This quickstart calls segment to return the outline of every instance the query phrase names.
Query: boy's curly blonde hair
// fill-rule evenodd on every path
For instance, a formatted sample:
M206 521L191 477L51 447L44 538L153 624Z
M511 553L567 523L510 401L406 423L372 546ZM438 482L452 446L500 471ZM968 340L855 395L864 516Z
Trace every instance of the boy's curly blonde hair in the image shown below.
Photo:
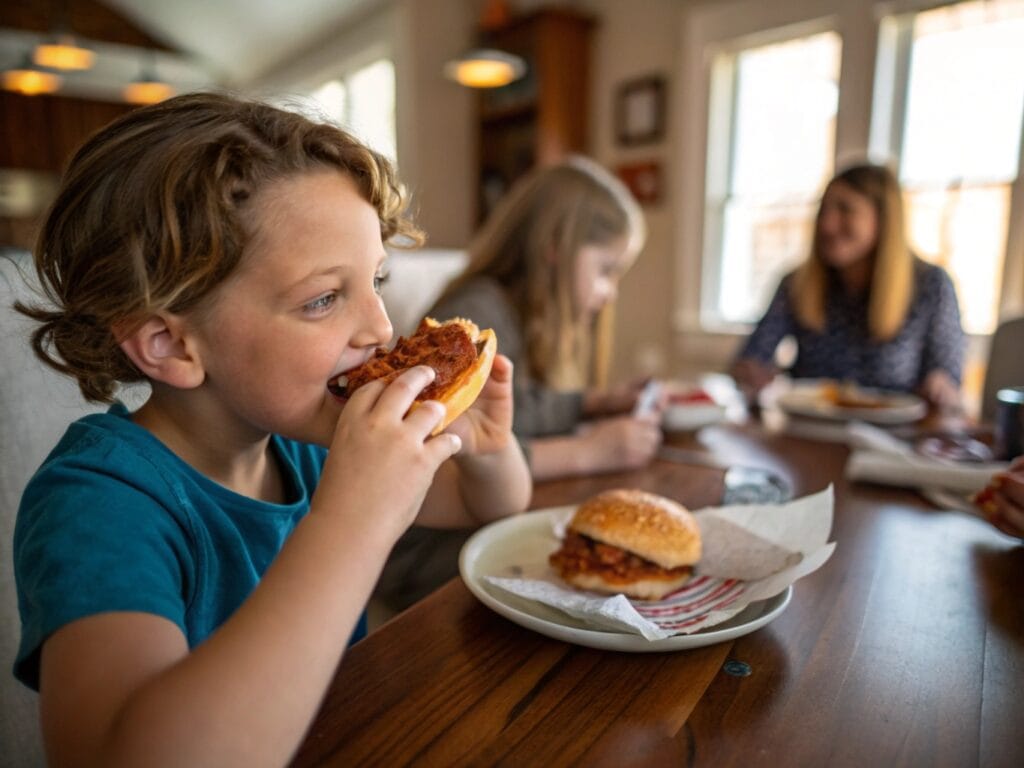
M39 235L34 253L35 265L49 306L15 305L19 311L41 323L30 338L37 357L54 368L75 378L88 401L111 402L119 384L145 380L122 350L115 335L130 333L156 311L184 313L195 309L237 268L248 242L247 205L257 192L271 182L318 170L335 168L353 179L362 197L377 210L383 240L417 244L423 238L406 214L404 197L390 162L341 129L262 103L214 93L195 93L130 112L94 134L74 155Z

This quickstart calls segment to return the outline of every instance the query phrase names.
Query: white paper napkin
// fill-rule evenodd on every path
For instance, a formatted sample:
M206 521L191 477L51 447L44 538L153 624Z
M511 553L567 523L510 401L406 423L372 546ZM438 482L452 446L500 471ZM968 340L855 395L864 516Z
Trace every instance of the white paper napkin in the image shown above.
M572 589L561 582L552 570L535 578L484 577L487 583L509 593L556 608L596 628L639 634L651 641L693 632L727 621L752 603L781 593L796 580L816 570L827 561L836 545L827 541L832 525L833 497L831 485L824 491L783 504L733 506L703 509L694 513L701 529L703 554L693 579L680 590L659 601L632 600L621 595L611 597ZM556 521L556 535L560 536L573 510L569 508L563 519Z
M1008 465L1004 462L966 463L923 456L915 451L911 445L872 425L853 422L848 428L854 450L847 463L845 473L849 479L920 489L936 488L966 494L981 490L995 472L1005 470Z

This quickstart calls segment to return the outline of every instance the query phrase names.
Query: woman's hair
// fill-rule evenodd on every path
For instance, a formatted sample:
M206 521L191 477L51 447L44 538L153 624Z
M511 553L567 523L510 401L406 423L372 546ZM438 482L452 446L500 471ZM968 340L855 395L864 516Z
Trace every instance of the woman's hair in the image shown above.
M75 378L86 399L110 403L119 384L145 379L121 349L115 336L132 332L156 311L183 313L196 309L238 266L253 230L247 206L261 189L275 181L315 171L336 170L352 178L363 198L376 209L384 242L402 235L407 242L418 242L422 237L405 215L405 201L390 163L341 129L266 104L215 93L197 93L174 98L126 114L92 136L73 156L58 194L45 219L35 247L35 265L49 306L16 305L18 310L41 323L31 336L34 350L43 362Z
M902 327L912 299L913 287L913 255L907 243L904 226L904 207L899 182L890 170L882 166L863 164L850 167L835 176L828 185L842 183L873 203L877 215L878 237L874 252L867 321L869 333L875 340L885 341L894 337ZM830 269L820 257L818 230L815 226L811 256L796 271L792 284L791 298L797 318L806 327L820 331L825 329L825 304Z
M628 253L635 255L643 246L647 232L640 208L623 184L606 170L587 158L574 156L558 164L538 168L516 183L498 205L470 244L467 269L446 288L441 301L478 276L489 276L501 285L522 317L528 368L533 377L557 388L578 388L590 382L600 383L605 376L610 344L610 305L604 309L605 318L588 318L577 302L575 287L576 260L582 246L603 245L626 236Z

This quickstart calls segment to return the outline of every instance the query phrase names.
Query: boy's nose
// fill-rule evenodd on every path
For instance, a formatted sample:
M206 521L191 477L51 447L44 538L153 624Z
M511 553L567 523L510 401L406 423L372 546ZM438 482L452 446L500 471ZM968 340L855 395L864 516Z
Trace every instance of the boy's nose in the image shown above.
M352 346L386 345L391 339L393 335L393 328L381 298L374 294L361 309L363 313L363 321L360 325L360 333L353 335Z

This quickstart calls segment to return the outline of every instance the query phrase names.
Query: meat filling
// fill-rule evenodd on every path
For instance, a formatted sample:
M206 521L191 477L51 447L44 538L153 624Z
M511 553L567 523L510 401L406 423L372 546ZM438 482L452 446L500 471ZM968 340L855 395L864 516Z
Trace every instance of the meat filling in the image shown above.
M435 399L448 390L473 363L478 355L477 347L463 327L455 323L431 327L422 322L412 337L401 337L391 351L379 347L372 357L363 364L347 372L344 378L348 382L343 386L333 386L332 390L348 397L360 387L369 382L380 378L387 384L405 370L418 365L425 365L435 369L435 379L416 396L419 401Z
M665 568L618 547L599 542L569 529L560 549L549 556L549 563L558 570L563 579L567 574L596 573L610 583L628 583L643 579L675 579L692 572L692 566L682 566L670 569Z

